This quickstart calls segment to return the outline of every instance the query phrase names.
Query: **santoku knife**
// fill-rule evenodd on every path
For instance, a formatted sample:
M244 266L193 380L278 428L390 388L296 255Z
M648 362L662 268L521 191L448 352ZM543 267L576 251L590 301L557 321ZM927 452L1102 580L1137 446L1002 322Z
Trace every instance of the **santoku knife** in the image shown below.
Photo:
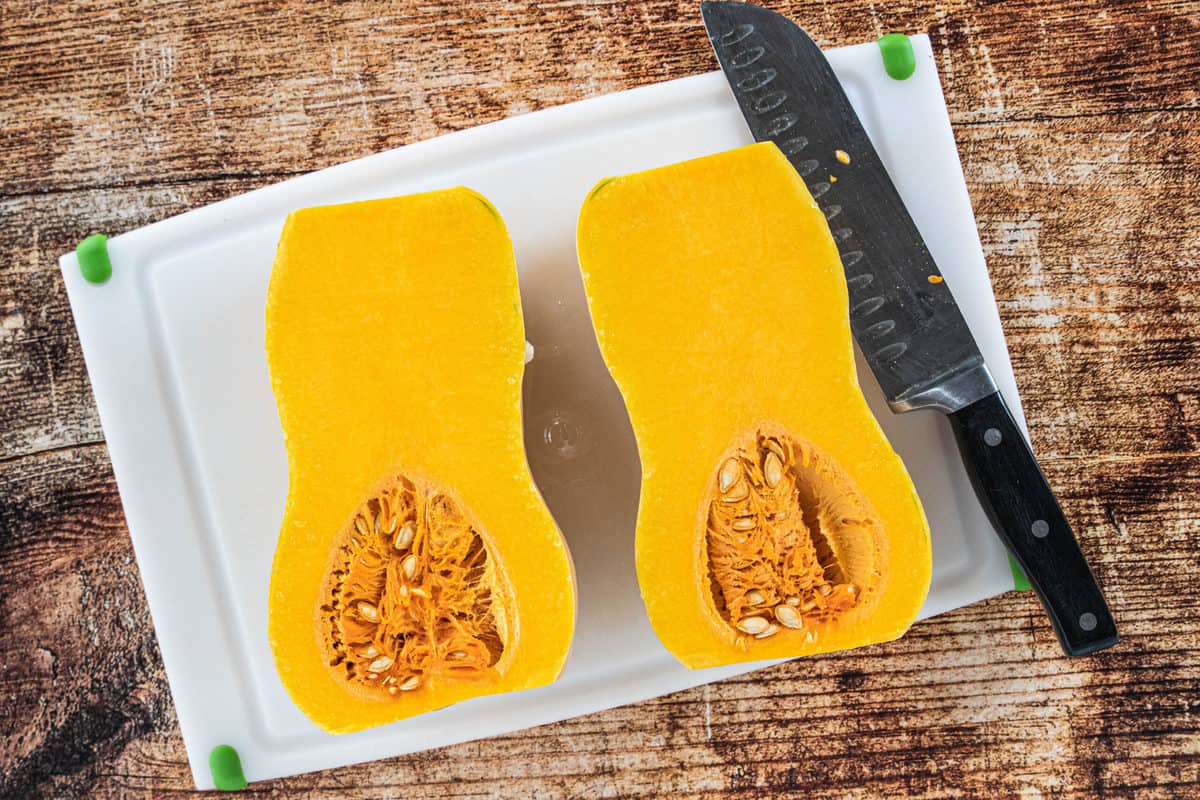
M894 412L933 407L949 415L970 478L988 516L1041 599L1067 655L1084 655L1117 643L1116 625L1066 518L995 385L977 345L951 293L840 84L819 48L799 26L774 12L742 2L706 2L701 5L704 22L721 67L756 141L773 141L796 168L829 221L846 272L852 332Z

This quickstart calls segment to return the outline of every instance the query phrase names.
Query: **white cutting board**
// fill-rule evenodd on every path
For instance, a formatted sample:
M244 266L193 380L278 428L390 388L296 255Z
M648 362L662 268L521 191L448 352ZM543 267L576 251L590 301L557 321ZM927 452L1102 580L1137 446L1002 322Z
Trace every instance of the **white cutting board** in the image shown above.
M678 665L658 643L644 615L633 566L633 525L639 476L635 448L620 399L594 348L573 246L578 210L588 190L600 179L748 144L751 139L721 74L714 72L567 105L440 137L314 173L184 214L109 240L114 275L101 287L83 281L74 253L62 256L61 264L196 784L211 789L208 754L219 743L236 747L250 781L390 756L513 731L718 680L762 665L690 671ZM534 473L571 546L579 578L579 613L574 648L560 681L546 688L479 699L372 730L336 737L323 734L295 708L276 677L266 633L269 570L286 492L286 459L263 350L263 309L277 238L287 212L299 207L397 195L461 184L482 192L499 208L513 237L534 359L525 375L527 444ZM905 82L887 78L875 43L832 50L828 55L950 285L1011 408L1021 417L1016 388L928 38L917 36L917 73ZM933 615L1013 588L1011 568L964 475L948 423L933 411L892 416L860 361L861 381L878 418L912 473L932 526L934 559L932 588L922 615Z

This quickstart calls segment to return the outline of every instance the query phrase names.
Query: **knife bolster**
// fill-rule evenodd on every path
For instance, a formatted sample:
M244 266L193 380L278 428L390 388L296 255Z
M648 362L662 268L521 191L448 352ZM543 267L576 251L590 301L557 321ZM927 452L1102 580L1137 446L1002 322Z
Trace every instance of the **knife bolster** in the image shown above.
M923 383L915 386L894 398L887 398L893 412L898 413L927 408L937 409L947 413L958 411L997 391L997 387L981 356L976 355Z

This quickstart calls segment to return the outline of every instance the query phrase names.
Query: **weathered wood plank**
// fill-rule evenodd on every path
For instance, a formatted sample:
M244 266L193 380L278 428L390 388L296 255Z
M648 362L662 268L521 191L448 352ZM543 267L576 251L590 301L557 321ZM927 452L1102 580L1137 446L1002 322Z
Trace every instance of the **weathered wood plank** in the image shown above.
M0 264L5 278L0 282L0 460L102 440L102 434L57 260L90 233L129 230L263 185L269 179L252 178L118 189L90 190L0 198Z
M1200 345L1200 231L1190 220L1200 215L1195 176L1200 160L1195 128L1200 119L1196 111L958 127L959 146L1015 370L1028 410L1034 444L1046 455L1104 456L1145 453L1147 446L1172 452L1196 452L1200 409L1197 361Z
M693 2L436 3L402 4L385 9L368 4L203 3L105 0L58 11L35 0L6 0L0 43L7 77L0 85L0 194L261 173L302 172L416 140L576 99L716 68ZM933 38L951 110L958 122L1198 107L1195 6L1187 2L1038 3L1025 0L980 6L967 1L881 5L841 0L771 4L803 22L823 45L858 43L890 31L928 31Z

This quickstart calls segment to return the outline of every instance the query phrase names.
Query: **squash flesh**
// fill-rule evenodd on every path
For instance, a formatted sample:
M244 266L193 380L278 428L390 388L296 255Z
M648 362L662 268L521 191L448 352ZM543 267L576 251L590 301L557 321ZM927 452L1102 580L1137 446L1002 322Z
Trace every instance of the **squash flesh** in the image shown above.
M587 198L579 219L578 250L589 306L602 354L624 398L637 439L643 472L635 542L638 577L649 618L662 643L684 664L694 668L843 649L897 638L912 624L927 592L931 568L928 527L911 481L868 408L857 381L848 316L845 277L827 223L799 177L774 145L765 143L602 182ZM722 592L712 586L708 537L710 503L720 494L719 469L734 445L759 431L774 431L823 453L845 478L843 492L859 497L882 532L858 549L877 559L872 595L830 619L758 638L737 628L720 607Z
M398 198L300 210L289 216L280 238L266 309L267 358L288 454L289 493L273 565L269 603L269 636L281 680L301 710L327 732L347 732L396 720L476 696L543 685L557 678L569 649L575 613L573 572L566 546L531 479L523 447L521 415L524 333L511 242L495 208L471 190L457 189ZM332 587L349 543L360 511L403 480L446 493L487 550L494 609L506 637L497 659L463 680L440 668L423 677L419 689L390 694L354 683L330 660ZM360 584L395 578L416 588L433 586L422 571L404 575L408 550L426 555L415 542L389 551L383 538L373 545L393 558L381 577L355 578ZM379 657L360 657L359 676ZM334 614L362 613L342 606Z

